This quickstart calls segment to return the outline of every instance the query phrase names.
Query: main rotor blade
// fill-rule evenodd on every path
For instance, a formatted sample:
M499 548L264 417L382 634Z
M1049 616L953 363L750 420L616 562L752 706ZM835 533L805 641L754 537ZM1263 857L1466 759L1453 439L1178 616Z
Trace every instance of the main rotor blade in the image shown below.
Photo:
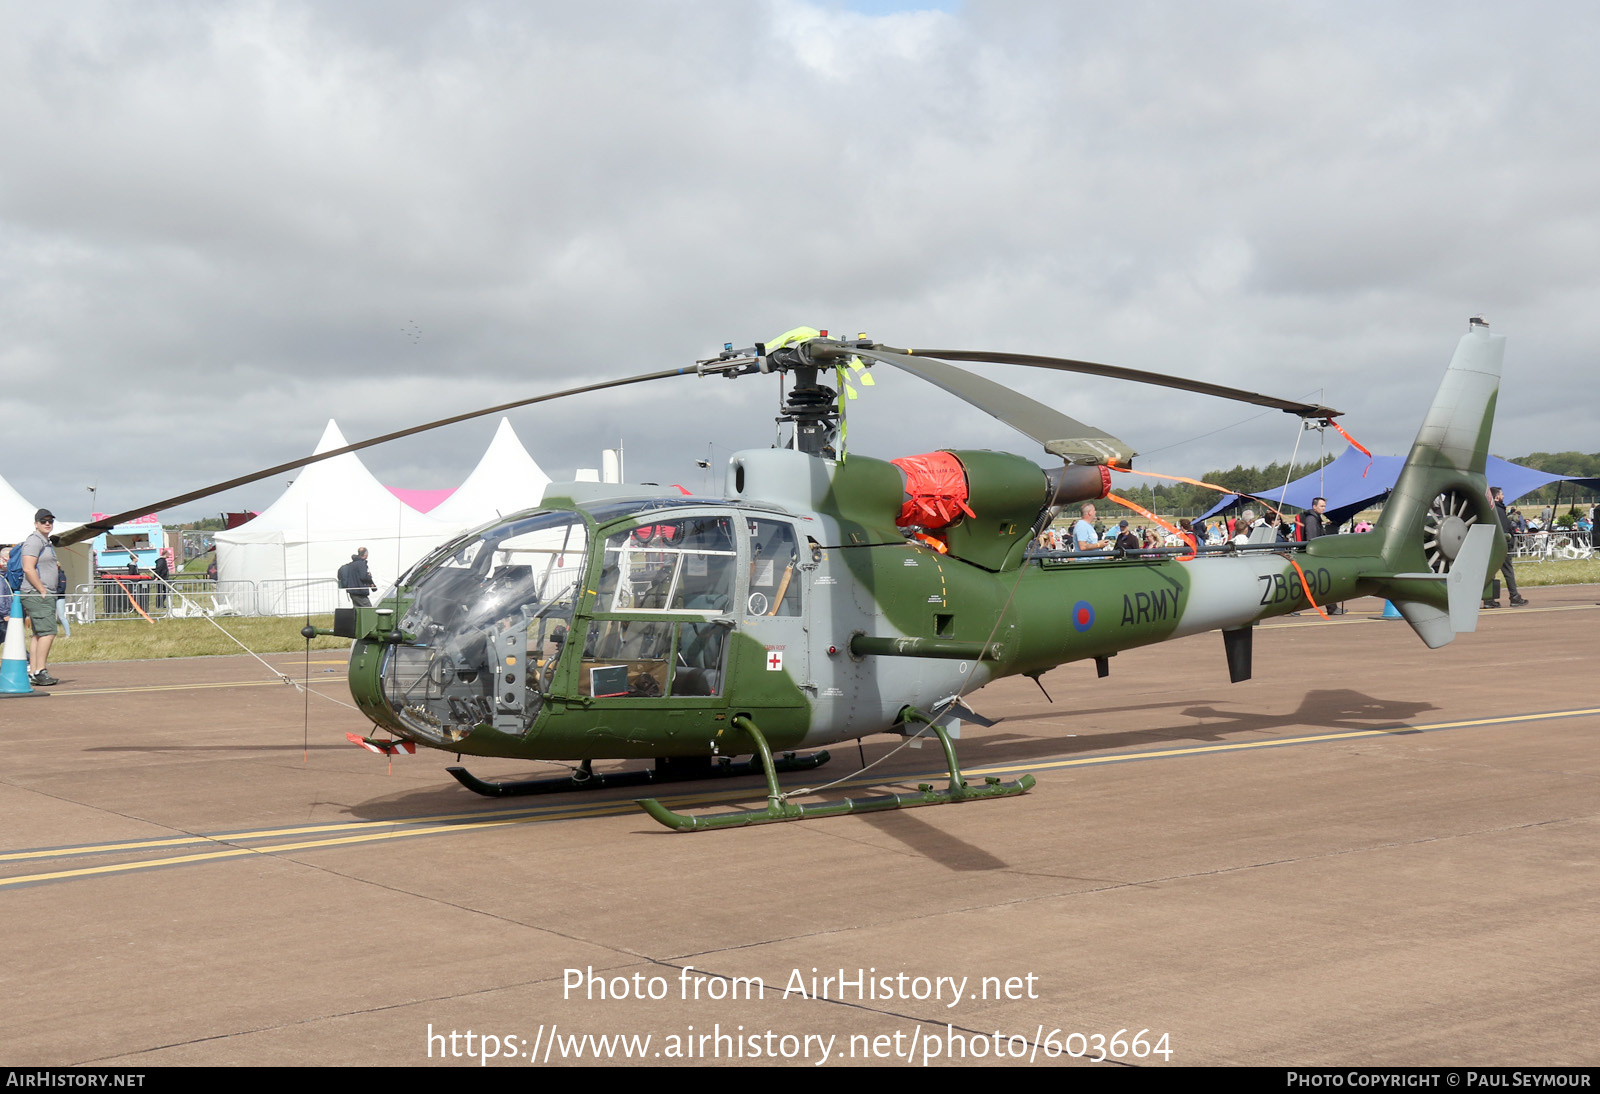
M1316 404L1280 399L1270 396L1200 381L1145 371L1078 360L1044 356L996 352L937 349L911 349L892 351L918 357L934 357L957 361L1013 364L1094 375L1183 390L1278 409L1306 418L1330 419L1342 415L1340 411Z
M1128 467L1135 453L1127 443L1103 431L1076 420L998 383L928 357L890 350L886 346L867 350L850 349L846 352L870 357L918 376L966 401L1041 443L1047 451L1074 463L1112 464Z
M319 462L433 429L492 414L574 395L678 376L697 374L694 366L661 371L627 378L600 382L510 402L437 420L406 429L378 436L336 449L312 455L125 511L73 529L56 537L56 542L64 546L90 539L126 520L192 501Z

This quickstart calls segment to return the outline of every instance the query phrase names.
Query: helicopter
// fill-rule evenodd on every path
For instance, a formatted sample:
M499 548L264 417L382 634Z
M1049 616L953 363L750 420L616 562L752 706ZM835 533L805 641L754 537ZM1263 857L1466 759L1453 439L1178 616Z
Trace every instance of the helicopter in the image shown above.
M991 352L903 349L806 327L679 368L541 395L391 433L140 508L145 513L441 425L570 395L679 376L775 376L788 383L777 419L786 443L730 457L722 497L695 497L675 488L595 483L551 484L541 504L451 539L421 558L370 606L336 610L331 633L353 640L347 675L356 706L383 735L348 736L381 753L427 747L469 756L576 762L572 777L492 782L452 766L449 770L468 790L494 797L762 773L766 807L699 817L676 812L652 797L638 802L659 823L690 831L1013 796L1033 788L1033 776L971 784L962 774L953 742L972 692L1003 676L1033 677L1066 662L1093 660L1102 678L1117 652L1215 629L1221 633L1230 681L1250 679L1253 625L1267 618L1369 594L1387 597L1430 649L1474 629L1487 577L1506 550L1483 478L1505 340L1472 318L1374 530L1301 542L1056 552L1036 550L1034 540L1064 506L1105 497L1136 454L1127 443L949 361L1005 363L1109 376L1256 403L1328 425L1340 411L1186 379L1062 358ZM845 389L877 364L913 373L1016 428L1062 462L1051 470L1013 453L951 449L883 461L845 451ZM826 746L879 733L935 736L943 749L948 785L812 804L790 801L777 775L826 763ZM653 758L654 768L601 774L594 761ZM121 514L64 534L62 543L88 537Z

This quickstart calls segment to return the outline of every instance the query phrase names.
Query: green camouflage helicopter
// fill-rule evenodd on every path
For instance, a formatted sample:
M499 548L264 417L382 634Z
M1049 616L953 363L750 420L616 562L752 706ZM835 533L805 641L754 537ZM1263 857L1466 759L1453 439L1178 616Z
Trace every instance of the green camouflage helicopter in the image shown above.
M490 783L451 767L466 787L492 797L762 772L768 785L765 809L693 818L641 800L651 817L682 831L1016 795L1035 785L1032 777L970 785L961 775L950 731L969 712L961 699L999 677L1039 674L1066 662L1094 659L1102 677L1116 652L1209 630L1221 630L1231 680L1250 678L1252 625L1265 618L1369 594L1388 598L1431 649L1474 627L1487 575L1505 551L1483 477L1505 340L1475 318L1460 343L1376 529L1363 533L1206 550L1039 552L1031 544L1063 505L1106 496L1113 466L1128 467L1134 453L1123 442L945 360L1003 362L1114 376L1248 401L1324 422L1339 412L1202 383L1059 358L943 350L902 350L805 328L683 368L585 386L430 423L319 455L320 460L456 421L574 394L682 375L786 374L787 446L739 452L729 460L724 498L689 497L674 489L589 483L552 484L541 504L435 548L369 608L340 609L332 632L353 639L348 680L358 708L393 739L355 738L384 752L421 745L464 755L578 762L573 778ZM1064 462L1050 471L1011 453L953 450L889 461L844 454L842 387L877 362L912 372L1016 427ZM825 762L827 752L795 753L877 733L932 733L944 746L949 786L807 805L788 800L776 775ZM135 511L176 504L313 462L302 459ZM654 758L652 770L597 774L595 759ZM98 523L61 537L87 538Z

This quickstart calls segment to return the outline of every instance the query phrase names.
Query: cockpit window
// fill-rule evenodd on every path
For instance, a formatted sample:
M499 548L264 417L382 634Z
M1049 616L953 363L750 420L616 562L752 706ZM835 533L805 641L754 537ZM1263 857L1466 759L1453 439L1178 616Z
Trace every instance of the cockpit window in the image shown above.
M749 616L794 616L800 614L800 593L802 585L796 535L792 526L784 522L762 519L750 519L748 523L751 543L751 562L745 610Z
M719 623L676 620L631 619L627 620L599 620L592 624L580 668L579 694L591 697L708 697L721 695L726 631Z
M731 610L734 587L736 544L732 518L725 516L693 516L647 524L607 538L604 564L596 607L598 611L617 612L664 611L725 613Z

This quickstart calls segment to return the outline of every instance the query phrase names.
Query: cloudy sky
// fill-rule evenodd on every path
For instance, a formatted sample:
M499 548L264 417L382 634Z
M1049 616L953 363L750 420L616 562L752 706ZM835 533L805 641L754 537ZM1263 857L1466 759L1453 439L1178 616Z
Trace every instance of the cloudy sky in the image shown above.
M1600 334L1600 79L1592 62L1600 19L1593 5L978 2L424 3L0 3L0 404L13 428L0 473L30 501L82 518L96 485L100 510L114 511L308 453L331 416L351 439L561 386L672 367L806 323L892 343L1071 355L1326 402L1376 452L1402 453L1471 313L1510 337L1495 451L1595 449ZM771 443L776 394L767 380L686 379L517 412L511 420L534 457L559 480L621 440L632 479L706 485L695 460ZM1292 417L1195 396L998 367L985 372L1133 443L1146 469L1182 472L1290 458L1299 433ZM1037 452L1028 440L912 380L880 369L879 384L852 407L853 448L886 457L953 445ZM367 454L383 482L422 489L456 485L493 435L492 418ZM284 484L276 479L167 514L177 519L269 504Z

